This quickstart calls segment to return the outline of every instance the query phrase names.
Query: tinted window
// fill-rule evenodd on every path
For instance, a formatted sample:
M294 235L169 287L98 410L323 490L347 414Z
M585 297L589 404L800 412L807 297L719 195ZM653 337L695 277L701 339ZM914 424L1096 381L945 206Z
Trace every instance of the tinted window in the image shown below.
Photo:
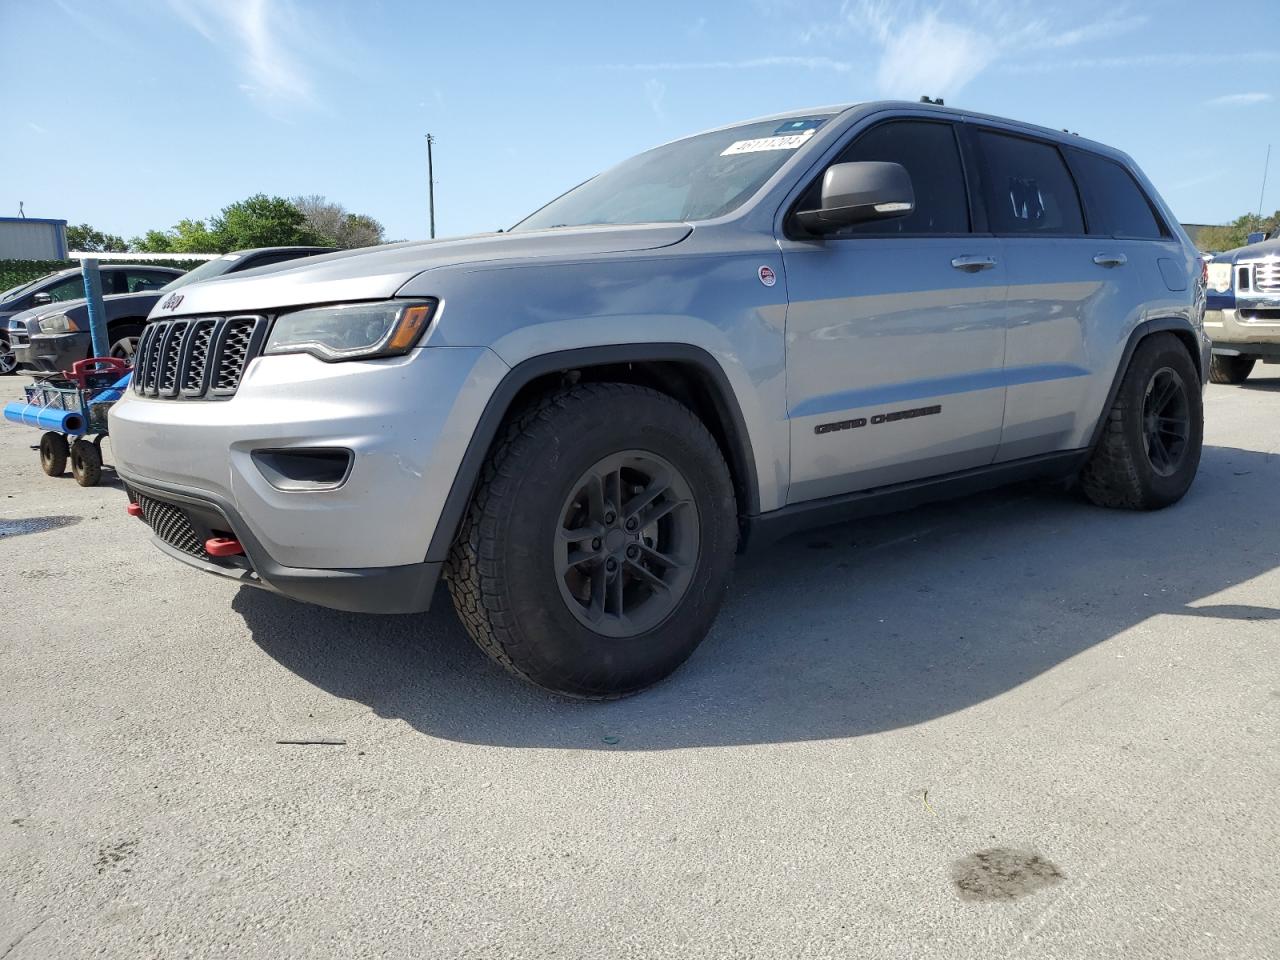
M1098 155L1072 149L1071 161L1080 183L1087 207L1090 233L1128 238L1157 239L1167 235L1145 195L1130 173L1120 164Z
M860 224L841 230L838 235L883 234L947 234L968 232L970 228L966 187L956 139L951 124L933 122L895 121L878 126L861 135L839 158L837 162L886 161L901 164L910 176L915 196L915 210L905 217ZM816 207L820 197L821 177L803 201L800 209Z
M82 276L74 275L61 281L44 291L48 293L54 301L65 301L84 298L85 290Z
M129 271L125 273L127 288L126 292L132 293L158 290L173 279L173 275L157 273L152 271Z
M993 233L1004 233L1052 235L1079 235L1084 233L1083 219L1075 184L1057 148L1049 144L981 130L979 136L984 162L983 170L989 221Z

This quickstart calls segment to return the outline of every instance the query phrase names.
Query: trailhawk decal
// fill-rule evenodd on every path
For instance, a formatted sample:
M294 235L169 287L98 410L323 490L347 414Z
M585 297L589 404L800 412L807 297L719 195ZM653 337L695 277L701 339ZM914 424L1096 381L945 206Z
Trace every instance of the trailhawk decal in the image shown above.
M815 434L822 434L864 427L868 425L876 425L895 422L940 414L942 408L940 404L925 407L915 408L873 415L869 418L863 417L816 425L814 429Z

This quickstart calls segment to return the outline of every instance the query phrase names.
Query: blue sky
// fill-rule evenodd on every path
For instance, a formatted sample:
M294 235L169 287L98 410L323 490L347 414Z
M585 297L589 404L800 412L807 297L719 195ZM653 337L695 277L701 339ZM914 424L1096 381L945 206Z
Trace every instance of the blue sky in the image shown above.
M0 0L0 36L6 39L0 106L6 145L0 160L0 215L14 215L21 200L28 215L63 218L127 236L211 213L254 192L322 195L381 220L394 240L427 236L425 132L436 134L437 232L446 235L505 227L573 184L649 145L722 123L793 108L887 97L943 96L952 104L1077 131L1132 153L1184 222L1219 222L1257 208L1267 142L1275 141L1266 211L1280 207L1280 53L1275 30L1247 28L1275 21L1275 0L1117 2L1032 0L740 0L714 3L412 2L401 0Z

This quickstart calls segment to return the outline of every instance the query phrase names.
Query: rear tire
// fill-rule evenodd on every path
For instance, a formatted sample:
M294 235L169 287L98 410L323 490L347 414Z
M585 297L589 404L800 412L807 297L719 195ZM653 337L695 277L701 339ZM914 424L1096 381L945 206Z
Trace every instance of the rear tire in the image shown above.
M42 435L39 450L41 466L44 473L52 477L60 477L64 475L69 454L67 439L63 435L53 432L47 432Z
M87 439L78 439L71 447L71 460L73 476L78 484L83 487L97 486L101 478L102 459L100 450L97 445Z
M730 475L714 438L691 410L660 392L633 384L583 384L543 398L507 421L482 472L481 481L446 565L445 576L457 613L474 641L491 657L515 675L553 692L577 698L608 699L632 694L667 677L689 657L711 627L725 592L737 541L736 506Z
M1232 356L1215 354L1211 356L1210 367L1210 381L1217 384L1239 384L1249 377L1257 358L1250 356Z
M1163 508L1181 499L1194 479L1200 459L1203 433L1202 391L1196 367L1182 342L1171 334L1157 334L1143 340L1135 351L1096 445L1080 477L1081 487L1091 502L1103 507L1147 510Z

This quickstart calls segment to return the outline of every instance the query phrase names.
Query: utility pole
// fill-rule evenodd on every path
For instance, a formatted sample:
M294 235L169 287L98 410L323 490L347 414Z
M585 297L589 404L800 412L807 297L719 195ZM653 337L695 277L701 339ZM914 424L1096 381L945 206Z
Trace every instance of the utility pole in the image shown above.
M1269 159L1272 145L1268 144L1262 182L1262 188L1260 194L1258 213L1258 218L1262 217L1263 206L1265 195L1265 190L1267 177L1269 166Z
M430 225L430 236L433 240L436 236L435 217L433 164L432 147L435 139L431 133L426 134L427 148Z

